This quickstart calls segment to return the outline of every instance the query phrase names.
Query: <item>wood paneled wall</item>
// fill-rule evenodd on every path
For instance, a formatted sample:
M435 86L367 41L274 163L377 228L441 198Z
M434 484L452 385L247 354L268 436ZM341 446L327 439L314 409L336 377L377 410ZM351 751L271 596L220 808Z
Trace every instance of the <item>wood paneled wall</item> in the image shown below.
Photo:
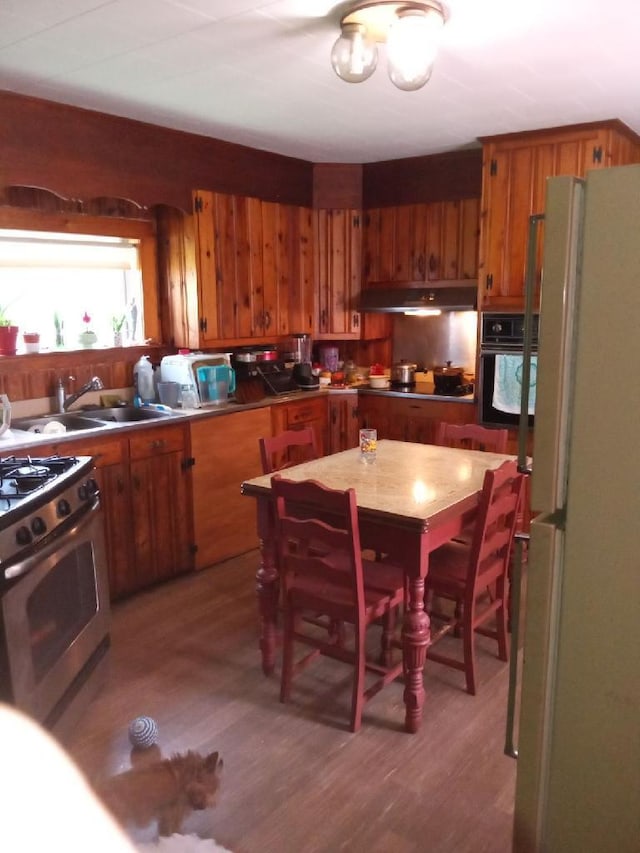
M62 379L68 394L78 389L93 376L100 376L106 389L133 387L133 365L144 354L149 355L152 363L157 364L168 350L163 347L135 347L57 352L0 357L0 393L6 393L11 401L17 401L55 396L58 379Z
M0 91L0 187L11 185L30 185L47 188L63 196L85 200L102 196L127 198L146 206L164 204L191 211L191 189L202 187L221 192L257 196L267 200L308 206L312 204L313 170L308 162L213 139L101 113Z
M482 181L482 148L473 149L421 157L415 157L367 164L363 165L363 208L441 201L453 201L469 198L480 198Z

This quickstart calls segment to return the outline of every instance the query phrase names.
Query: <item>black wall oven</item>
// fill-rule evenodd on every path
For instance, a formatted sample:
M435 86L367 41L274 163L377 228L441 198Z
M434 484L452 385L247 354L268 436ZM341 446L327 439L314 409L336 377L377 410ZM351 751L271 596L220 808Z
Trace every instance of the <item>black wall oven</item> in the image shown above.
M480 314L479 386L478 390L479 422L483 425L518 429L520 416L521 379L523 363L524 329L525 315L517 313L495 313L488 312ZM530 373L531 388L528 419L529 427L534 426L535 384L537 365L538 329L539 317L536 313L533 317L533 328Z
M18 707L57 734L66 734L103 682L106 671L110 624L110 613L103 516L100 505L98 484L93 476L93 460L89 457L8 458L0 460L0 699Z

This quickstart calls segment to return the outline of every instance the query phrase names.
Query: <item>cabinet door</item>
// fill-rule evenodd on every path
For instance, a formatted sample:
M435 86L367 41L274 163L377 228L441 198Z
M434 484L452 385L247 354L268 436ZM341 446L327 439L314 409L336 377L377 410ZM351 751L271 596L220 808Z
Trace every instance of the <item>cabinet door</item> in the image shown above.
M213 343L220 337L218 309L218 272L216 251L217 245L215 228L216 202L216 194L198 189L194 194L194 206L196 249L196 260L198 283L198 326L201 345L205 346Z
M356 394L336 394L329 396L328 405L328 453L335 453L358 446L358 398Z
M355 210L316 210L316 237L315 242L317 297L316 339L329 339L333 340L360 339L360 317L358 306L361 272L361 213Z
M359 427L377 429L377 434L379 439L384 439L395 438L398 436L392 435L392 426L391 397L369 395L363 394L359 395L358 406L358 415Z
M128 464L116 464L97 468L97 476L100 487L104 515L106 548L107 552L110 598L116 600L131 594L139 588L136 575L136 568L133 559L133 518L129 469Z
M263 408L192 421L190 425L191 435L191 452L195 460L192 473L195 540L197 548L195 558L196 568L201 569L227 558L241 554L258 546L256 527L256 501L242 495L240 491L242 481L260 475L262 471L257 439L271 434L271 418L269 406Z
M306 333L311 334L313 330L315 291L314 264L314 212L311 208L287 206L286 210L290 221L289 231L290 235L290 279L287 286L290 293L288 304L289 328L292 333Z
M141 588L190 570L192 566L191 505L190 479L185 462L185 435L182 427L166 427L145 431L129 440L134 559L137 587Z

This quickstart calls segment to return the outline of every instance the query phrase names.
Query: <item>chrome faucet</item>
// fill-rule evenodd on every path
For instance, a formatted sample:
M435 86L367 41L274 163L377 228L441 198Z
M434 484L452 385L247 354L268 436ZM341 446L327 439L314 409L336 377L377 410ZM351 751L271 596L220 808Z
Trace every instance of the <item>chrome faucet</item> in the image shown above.
M89 391L94 390L102 390L104 386L103 382L98 376L94 376L84 385L77 391L67 396L64 396L64 389L60 380L60 387L62 387L63 393L59 402L60 411L63 412L67 411L71 405L75 402L83 395Z

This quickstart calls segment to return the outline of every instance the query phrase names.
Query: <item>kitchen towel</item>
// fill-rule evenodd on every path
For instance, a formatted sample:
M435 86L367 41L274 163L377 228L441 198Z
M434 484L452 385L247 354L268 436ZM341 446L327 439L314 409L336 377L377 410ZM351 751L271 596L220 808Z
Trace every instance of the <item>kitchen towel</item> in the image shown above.
M495 368L493 398L492 403L495 408L506 413L519 414L521 406L523 359L522 355L510 354L497 354L495 358ZM537 367L537 356L531 356L529 397L528 402L528 415L534 414L535 402Z

